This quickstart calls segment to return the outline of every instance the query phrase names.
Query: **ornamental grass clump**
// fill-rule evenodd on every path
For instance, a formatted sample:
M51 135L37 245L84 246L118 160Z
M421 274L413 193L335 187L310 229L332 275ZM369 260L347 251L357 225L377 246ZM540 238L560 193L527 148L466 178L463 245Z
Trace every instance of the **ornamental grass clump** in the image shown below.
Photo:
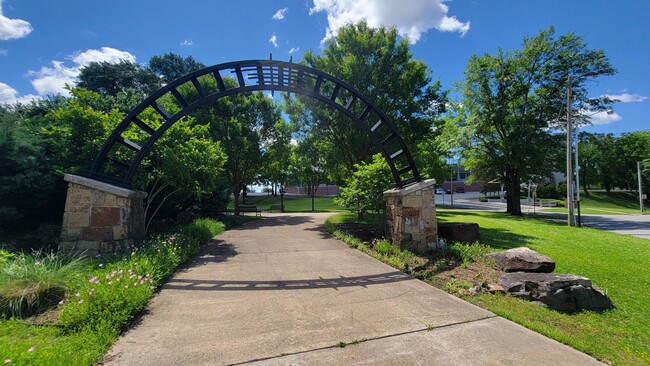
M7 317L15 317L22 318L37 314L57 304L65 295L67 288L67 283L77 277L82 268L86 265L80 258L54 253L34 252L30 254L20 254L9 256L3 256L4 260L0 264L0 315Z

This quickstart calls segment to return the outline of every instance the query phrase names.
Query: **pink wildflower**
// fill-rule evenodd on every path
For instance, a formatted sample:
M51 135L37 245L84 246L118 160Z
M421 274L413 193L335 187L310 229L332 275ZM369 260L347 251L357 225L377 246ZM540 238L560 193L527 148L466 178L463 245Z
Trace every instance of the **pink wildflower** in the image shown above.
M75 297L76 295L76 297L80 297L80 293L76 293Z
M65 301L66 300L62 300L57 304L62 305L63 305Z
M127 288L130 286L126 285L124 287L125 289L129 289Z
M30 347L27 351L28 352L33 352L35 349L35 347L34 346Z
M112 281L110 281L109 280L108 285L112 285Z
M93 282L97 281L97 277L93 277L88 281L91 283L95 283Z
M6 364L8 364L12 362L12 360L10 359L5 359L4 362Z
M144 284L144 280L140 280L140 283L141 285Z
M78 301L78 304L81 304L85 301L82 299Z

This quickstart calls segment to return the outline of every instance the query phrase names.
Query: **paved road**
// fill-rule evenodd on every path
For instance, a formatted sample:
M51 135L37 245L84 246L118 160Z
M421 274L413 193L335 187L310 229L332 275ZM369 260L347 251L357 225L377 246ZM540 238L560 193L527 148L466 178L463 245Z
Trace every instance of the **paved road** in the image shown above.
M582 214L582 225L598 229L634 236L646 239L650 239L650 215L606 215ZM506 208L506 204L497 202L485 203L478 201L478 197L470 193L465 194L454 194L454 207L465 209L505 212ZM557 220L566 220L566 214L558 213L546 212L538 207L532 208L525 204L525 200L522 200L522 212L527 215L534 215L539 217ZM450 195L436 195L436 205L450 205Z
M320 227L328 214L299 214L290 216L275 215L227 232L205 247L200 256L171 279L149 305L147 313L135 327L118 340L106 359L108 365L353 365L516 365L523 364L546 365L598 365L596 361L588 356L463 301L394 269L330 237Z

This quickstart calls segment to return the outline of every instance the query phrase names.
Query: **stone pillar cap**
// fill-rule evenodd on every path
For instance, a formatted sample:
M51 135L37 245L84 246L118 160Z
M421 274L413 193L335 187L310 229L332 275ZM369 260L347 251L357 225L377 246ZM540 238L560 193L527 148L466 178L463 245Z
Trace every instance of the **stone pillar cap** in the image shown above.
M132 190L114 185L84 177L76 175L70 174L66 174L63 179L68 182L84 186L102 191L113 194L117 196L128 198L146 198L148 193L136 190Z
M383 193L385 197L394 196L403 196L432 186L436 183L436 179L428 179L408 186L403 188L396 188L388 190Z

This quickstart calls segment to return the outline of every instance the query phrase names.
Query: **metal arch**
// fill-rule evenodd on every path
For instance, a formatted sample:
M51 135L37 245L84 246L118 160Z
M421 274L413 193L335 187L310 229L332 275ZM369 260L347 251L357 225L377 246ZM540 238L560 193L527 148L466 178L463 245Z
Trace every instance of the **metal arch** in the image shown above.
M348 84L328 74L306 66L287 62L268 60L246 60L225 63L198 70L175 80L153 93L131 111L111 134L97 155L90 170L85 173L88 177L109 183L132 187L132 179L138 166L147 153L164 132L180 119L204 105L224 97L241 93L266 90L279 91L304 95L320 101L342 112L356 123L358 128L367 133L375 145L385 158L390 168L397 187L402 187L422 180L411 154L395 126L375 104ZM137 117L149 106L165 120L156 130ZM150 135L141 146L123 137L121 133L134 126ZM170 93L183 109L172 115L156 102L159 98ZM125 146L136 154L127 162L110 160L109 153L117 146ZM176 88L190 82L198 93L199 98L189 104ZM198 79L203 76L208 76L214 79L218 88L217 92L208 94ZM239 85L229 88L223 82L222 71L232 75ZM102 172L109 163L119 174L107 174ZM358 102L363 112L359 114L354 113L352 108ZM368 116L372 114L379 116L377 120L368 121ZM325 92L322 87L326 83L333 90Z

